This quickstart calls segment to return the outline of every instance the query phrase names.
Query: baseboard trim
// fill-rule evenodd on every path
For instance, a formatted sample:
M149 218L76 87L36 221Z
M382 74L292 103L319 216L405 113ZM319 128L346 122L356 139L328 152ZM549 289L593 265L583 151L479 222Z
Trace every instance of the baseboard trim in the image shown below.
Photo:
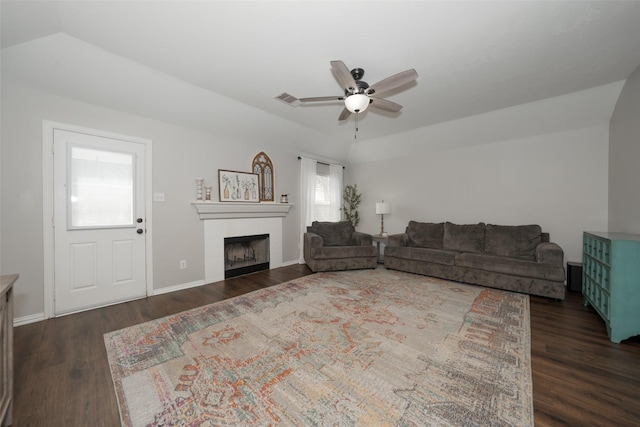
M300 264L298 260L290 260L292 261L283 262L281 266L282 267L284 267L294 265Z
M14 326L15 327L24 325L39 322L45 320L44 312L40 313L39 313L22 317L18 318L14 318L13 324Z
M190 282L157 289L154 289L152 296L154 296L173 292L188 289L206 284L205 280L198 280Z

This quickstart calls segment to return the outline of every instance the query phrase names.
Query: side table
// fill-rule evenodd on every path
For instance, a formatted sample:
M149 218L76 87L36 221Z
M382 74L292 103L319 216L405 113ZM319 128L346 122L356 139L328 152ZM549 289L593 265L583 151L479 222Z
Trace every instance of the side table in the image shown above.
M567 286L567 290L575 292L582 292L582 272L583 264L576 262L567 262L566 278Z
M388 242L388 236L384 236L379 234L377 235L372 235L372 239L375 244L376 244L378 251L378 263L382 264L383 262L384 264L384 249Z

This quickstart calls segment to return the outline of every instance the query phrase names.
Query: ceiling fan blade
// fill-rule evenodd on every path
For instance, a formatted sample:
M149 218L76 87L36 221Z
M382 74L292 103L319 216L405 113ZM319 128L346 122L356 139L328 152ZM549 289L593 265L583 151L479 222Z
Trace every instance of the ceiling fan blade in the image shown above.
M415 69L410 69L387 78L379 82L374 84L367 89L367 93L371 94L376 93L380 93L391 90L413 81L417 79L418 75Z
M339 82L343 89L351 92L356 89L357 85L354 79L346 65L341 61L330 61L332 70L335 76Z
M348 119L351 114L351 112L345 107L341 113L338 119L340 121L342 121Z
M304 103L305 102L311 102L332 101L337 101L344 100L344 96L327 96L325 97L315 97L301 98L298 100Z
M372 96L371 101L372 99L371 106L375 107L381 110L392 112L399 112L403 108L403 106L388 100L379 98L373 98Z

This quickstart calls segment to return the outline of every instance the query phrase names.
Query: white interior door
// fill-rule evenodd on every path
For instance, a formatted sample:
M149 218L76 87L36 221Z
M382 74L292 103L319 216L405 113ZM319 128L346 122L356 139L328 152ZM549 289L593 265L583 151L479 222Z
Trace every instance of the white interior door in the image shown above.
M71 131L55 129L53 137L54 163L53 167L54 189L54 313L58 315L87 309L146 296L145 259L145 145L141 143Z

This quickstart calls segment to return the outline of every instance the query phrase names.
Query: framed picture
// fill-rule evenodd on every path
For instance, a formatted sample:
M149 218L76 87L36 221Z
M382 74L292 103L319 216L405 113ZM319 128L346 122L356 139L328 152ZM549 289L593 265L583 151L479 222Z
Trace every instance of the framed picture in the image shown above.
M260 201L266 201L273 202L275 198L274 195L274 167L272 162L268 155L263 151L255 156L252 163L252 171L259 175L259 197Z
M219 200L222 202L259 202L259 178L258 174L224 170L219 170Z

